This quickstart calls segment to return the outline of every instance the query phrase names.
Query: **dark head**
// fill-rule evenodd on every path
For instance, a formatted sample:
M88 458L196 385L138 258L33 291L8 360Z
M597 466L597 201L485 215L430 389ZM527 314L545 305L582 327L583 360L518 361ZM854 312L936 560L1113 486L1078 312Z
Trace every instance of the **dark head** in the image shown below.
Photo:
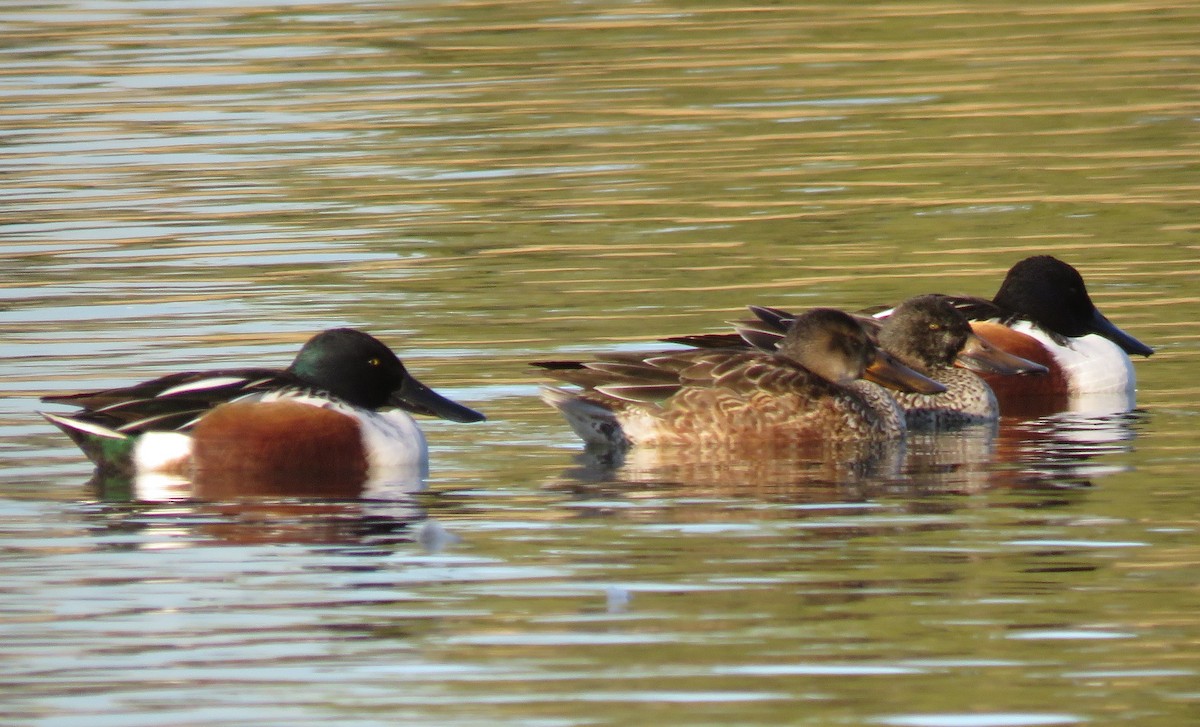
M879 334L879 344L907 365L925 374L930 374L933 369L952 366L958 354L972 334L970 325L966 319L946 298L936 295L923 295L906 300L897 306L886 320Z
M880 384L901 390L925 393L938 393L945 391L944 387L900 364L875 346L861 324L850 315L836 309L819 308L808 311L796 317L778 346L778 352L831 383L844 386L864 376Z
M912 298L897 306L886 320L878 335L879 345L912 368L926 375L933 376L938 368L947 368L957 364L974 371L1001 374L1046 373L1046 367L1016 356L997 348L975 334L965 316L944 296L932 294Z
M1015 313L1036 323L1048 330L1069 337L1079 337L1091 332L1086 325L1095 310L1081 275L1074 267L1046 254L1027 258L1012 265L993 301L1001 309Z
M373 410L394 406L418 413L427 414L461 422L481 421L484 415L442 397L426 387L409 374L397 356L383 343L366 333L350 328L328 329L312 338L301 349L288 371L307 384L323 390L353 405Z
M1036 323L1047 331L1068 337L1079 337L1094 333L1113 341L1128 353L1149 356L1153 350L1114 325L1098 311L1091 300L1080 272L1068 264L1049 255L1038 255L1021 260L1010 269L993 301L1001 309Z

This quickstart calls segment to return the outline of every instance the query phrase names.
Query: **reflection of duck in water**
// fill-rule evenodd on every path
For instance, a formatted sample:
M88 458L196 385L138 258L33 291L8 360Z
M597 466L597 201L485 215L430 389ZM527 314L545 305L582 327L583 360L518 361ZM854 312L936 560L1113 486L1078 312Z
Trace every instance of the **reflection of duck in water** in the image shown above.
M1011 486L1068 488L1092 485L1094 479L1131 469L1123 458L1098 457L1131 451L1137 426L1144 421L1144 414L1136 411L1104 414L1090 414L1068 411L1028 420L1007 420L1000 429L996 442L996 459L1006 464L1007 476L1001 483Z
M1045 367L1002 351L973 333L969 323L943 296L926 295L909 299L893 310L885 320L860 319L878 345L912 369L944 386L946 391L932 394L898 391L890 393L906 414L907 427L924 429L992 422L999 418L999 408L991 389L974 371L1008 375L1027 373L1045 373ZM666 340L695 346L744 348L751 343L764 350L774 350L794 315L774 308L751 307L758 320L739 323L739 334L716 334L680 337Z
M905 479L914 483L949 491L972 492L999 488L1010 489L1056 490L1091 486L1096 479L1128 469L1120 458L1100 457L1130 451L1140 415L1133 412L1110 414L1085 414L1077 412L1060 412L1034 419L1005 418L996 426L918 431L911 432L906 444Z
M656 497L746 497L789 502L827 502L903 498L935 493L972 493L1000 489L1055 491L1089 486L1100 478L1128 469L1122 458L1105 456L1129 451L1139 418L1132 415L1087 416L1062 413L1036 420L1005 420L999 424L910 431L903 440L869 440L838 445L819 450L764 448L746 456L740 452L722 458L721 453L684 446L637 447L618 453L589 449L576 455L575 463L549 486L574 491L583 497L631 496L640 503L649 493ZM941 501L932 507L957 508L951 501ZM1045 504L1061 504L1056 496L1049 496Z
M955 296L952 300L972 322L975 331L1006 351L1046 366L1050 372L1044 377L1016 379L985 375L996 394L1005 415L1042 414L1065 409L1077 410L1122 411L1133 407L1136 378L1129 354L1151 356L1153 350L1109 321L1094 306L1079 271L1054 257L1043 255L1026 258L1012 266L993 300Z
M230 501L175 500L140 502L137 507L130 507L128 489L130 480L109 480L110 490L99 489L104 483L98 478L93 481L100 502L80 515L95 533L107 532L120 537L120 548L150 550L200 548L208 546L305 545L334 546L356 556L395 556L400 549L419 550L429 553L441 552L461 539L433 516L426 508L430 501L422 495L411 493L391 499L271 498L241 498Z
M795 318L774 352L746 349L695 349L638 354L610 354L588 362L538 362L553 378L583 387L580 392L547 387L542 398L560 411L587 444L621 451L631 445L713 447L732 449L789 446L811 443L880 440L900 437L905 431L902 413L881 387L858 379L867 376L893 387L934 392L945 388L881 354L855 318L834 309L814 309Z
M683 490L690 496L698 496L829 501L849 496L850 492L881 489L901 474L906 447L904 438L830 443L813 443L784 447L744 447L736 451L675 445L631 448L622 452L589 448L577 454L571 467L564 471L556 484L585 492L611 484L642 486L654 489Z
M287 370L241 369L176 374L124 388L44 397L45 401L83 407L70 415L42 414L74 440L101 471L139 475L158 473L193 480L198 498L221 499L243 495L357 496L365 483L400 481L418 483L427 471L427 446L421 431L409 414L388 406L463 422L482 421L483 415L440 396L412 377L389 348L366 333L346 328L327 330L308 341Z

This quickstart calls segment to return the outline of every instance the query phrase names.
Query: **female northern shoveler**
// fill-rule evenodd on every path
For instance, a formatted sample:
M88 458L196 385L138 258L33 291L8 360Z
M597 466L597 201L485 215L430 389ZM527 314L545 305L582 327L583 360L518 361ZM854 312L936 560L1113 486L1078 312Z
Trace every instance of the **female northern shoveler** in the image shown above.
M180 373L124 388L44 397L43 401L77 406L83 409L68 415L41 414L67 434L101 470L131 473L165 472L190 476L200 473L234 472L251 476L257 473L288 473L311 480L315 474L336 478L370 479L395 468L427 467L427 449L424 437L413 419L403 411L378 411L389 406L460 422L483 421L484 415L438 395L411 376L391 350L372 336L352 328L327 329L307 342L287 370L243 369Z
M833 309L813 309L794 319L775 352L727 348L662 351L649 354L612 354L590 362L537 362L556 379L581 386L581 392L545 387L542 398L561 411L578 435L588 444L621 450L633 445L712 445L728 448L850 441L899 437L905 430L902 412L880 386L858 380L866 375L891 386L934 393L945 388L880 354L859 322L847 314Z
M931 428L995 421L999 415L996 399L988 385L974 371L1005 375L1046 373L1046 367L1000 350L973 333L970 324L945 296L926 295L912 298L890 311L886 319L858 318L877 344L907 366L944 386L946 390L937 394L897 391L889 392L905 413L908 428ZM672 342L702 347L743 347L751 345L767 351L775 350L795 315L775 308L750 306L756 320L738 322L738 334L711 334L665 339Z
M990 301L976 298L954 297L953 301L972 323L974 330L995 345L1018 356L1040 363L1050 370L1046 376L1015 380L985 375L1007 414L1011 408L1005 402L1014 401L1013 409L1019 406L1019 400L1040 397L1066 399L1086 395L1120 395L1132 403L1136 380L1129 354L1150 356L1153 350L1113 324L1097 310L1078 271L1068 264L1047 254L1023 259L1010 269L995 297Z
M998 402L991 388L976 372L991 374L1001 378L1019 374L1046 374L1046 367L1006 352L990 344L974 333L966 318L942 295L925 295L911 298L895 308L878 329L878 343L905 364L947 387L947 391L937 395L897 392L892 395L904 411L909 428L935 428L996 421L1000 414Z

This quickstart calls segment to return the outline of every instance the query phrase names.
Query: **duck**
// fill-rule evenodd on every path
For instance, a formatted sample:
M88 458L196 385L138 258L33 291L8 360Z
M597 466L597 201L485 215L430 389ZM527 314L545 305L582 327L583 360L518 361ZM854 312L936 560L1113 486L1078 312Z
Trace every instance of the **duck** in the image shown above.
M542 361L532 363L558 381L579 386L577 391L550 385L542 388L542 400L559 411L588 447L621 452L632 447L682 446L696 448L773 448L805 443L886 440L905 436L904 414L881 385L862 380L865 376L888 387L933 394L945 388L898 362L876 347L861 323L847 313L833 308L814 308L793 318L775 350L723 347L608 354L591 361Z
M886 318L877 318L861 313L855 315L876 344L905 365L945 387L945 391L932 394L892 389L889 393L903 411L908 429L931 430L995 422L1000 415L998 402L990 387L977 373L985 373L1007 376L1022 374L1046 374L1046 367L1001 350L974 333L969 323L946 295L928 294L910 298L889 311ZM736 322L737 334L702 334L664 339L671 342L700 347L754 347L768 351L775 350L795 315L782 309L760 306L748 306L756 319Z
M352 328L332 328L309 338L286 369L246 368L176 373L127 387L43 396L42 402L78 407L71 413L38 412L75 442L100 472L130 475L165 473L188 477L232 473L252 479L260 475L318 479L367 479L383 477L392 470L427 472L428 454L426 439L410 413L429 415L463 423L483 421L485 415L438 394L412 376L389 347L368 333Z
M1023 400L1044 399L1044 403L1055 402L1069 408L1072 400L1088 397L1114 396L1132 405L1136 389L1136 376L1130 356L1150 357L1154 349L1116 326L1099 311L1089 296L1082 274L1071 265L1051 255L1035 255L1018 261L1009 270L992 300L966 296L949 296L952 303L967 317L976 333L1003 350L1047 367L1048 373L1043 377L1015 378L983 374L1000 401L1002 410L1020 408Z
M980 374L985 374L1002 379L1022 375L1046 375L1046 366L1014 355L991 344L974 332L969 322L945 295L927 294L907 299L894 309L888 318L878 322L877 343L908 366L945 386L946 392L932 395L896 391L891 394L904 411L909 429L934 430L998 422L1001 413L1000 405L991 387Z

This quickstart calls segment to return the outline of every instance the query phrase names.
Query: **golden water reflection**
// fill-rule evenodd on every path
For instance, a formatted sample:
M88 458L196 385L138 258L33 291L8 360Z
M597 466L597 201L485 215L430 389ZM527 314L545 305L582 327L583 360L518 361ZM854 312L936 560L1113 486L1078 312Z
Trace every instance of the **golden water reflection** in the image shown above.
M1038 4L993 0L782 4L530 2L514 3L8 3L1 9L0 308L1 633L8 657L0 709L11 721L205 722L644 723L1183 723L1195 712L1196 638L1197 320L1200 316L1195 84L1200 5L1180 0ZM908 440L902 459L867 453L853 466L767 458L726 465L682 460L580 470L580 446L556 413L539 403L529 361L637 346L667 336L722 330L751 303L798 310L820 303L855 310L933 291L991 296L1013 261L1050 252L1079 267L1102 311L1158 351L1137 365L1139 411L1130 417L1004 420L996 432ZM38 394L128 384L173 371L281 363L312 333L338 325L358 326L388 341L424 382L489 414L489 422L468 428L423 423L432 450L429 492L385 501L298 499L142 502L126 489L91 490L87 462L35 414Z
M622 483L633 488L668 485L696 496L749 497L775 501L855 501L936 493L972 494L997 488L1028 489L1090 486L1093 479L1122 470L1110 456L1130 451L1139 415L1132 413L1093 417L1064 413L1051 418L1029 421L1006 419L1001 426L977 426L941 433L910 433L904 441L847 444L839 452L770 450L721 454L666 447L635 448L624 454L587 451L577 456L575 464L564 471L557 487L584 488Z

